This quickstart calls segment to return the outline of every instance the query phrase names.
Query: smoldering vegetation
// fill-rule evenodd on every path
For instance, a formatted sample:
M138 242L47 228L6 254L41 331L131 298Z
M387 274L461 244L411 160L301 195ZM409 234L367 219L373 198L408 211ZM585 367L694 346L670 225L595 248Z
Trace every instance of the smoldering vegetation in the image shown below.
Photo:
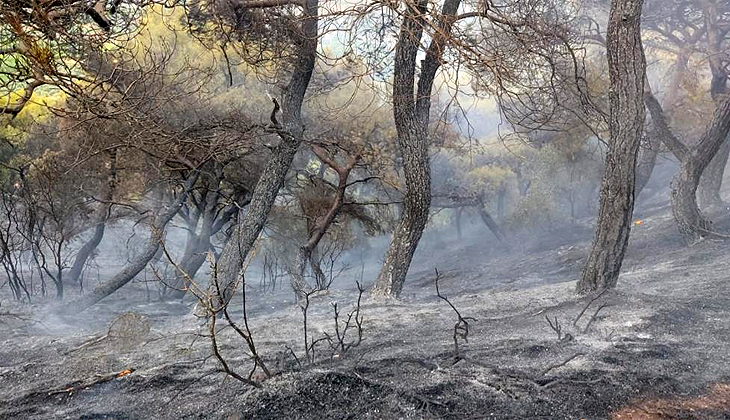
M729 53L730 5L719 1L466 1L371 3L306 0L161 2L0 3L0 417L11 419L331 419L730 419L730 328L727 242L730 225L726 169L730 148Z

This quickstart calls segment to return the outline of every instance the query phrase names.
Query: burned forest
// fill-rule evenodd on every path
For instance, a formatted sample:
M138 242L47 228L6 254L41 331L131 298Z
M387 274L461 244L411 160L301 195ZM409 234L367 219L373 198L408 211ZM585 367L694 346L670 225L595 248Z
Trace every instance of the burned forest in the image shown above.
M730 420L730 172L730 0L136 0L0 0L0 419L223 419L447 419Z

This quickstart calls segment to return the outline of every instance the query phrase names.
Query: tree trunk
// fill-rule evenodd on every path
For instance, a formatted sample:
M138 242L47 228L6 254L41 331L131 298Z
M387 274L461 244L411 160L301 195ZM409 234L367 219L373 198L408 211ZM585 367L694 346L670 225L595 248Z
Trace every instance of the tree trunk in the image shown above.
M199 173L197 172L188 178L184 185L183 190L175 201L166 209L156 215L150 226L150 235L142 251L134 258L119 272L107 281L99 285L90 293L70 302L58 311L61 315L75 315L87 309L113 293L133 279L138 273L142 271L153 258L160 247L160 238L167 224L180 209L189 192L197 180Z
M639 154L638 164L637 162L635 196L638 197L648 182L655 166L661 145L661 140L652 129L649 129L645 136L644 146Z
M205 262L211 245L208 237L194 235L195 237L191 239L188 243L179 264L179 269L174 270L182 272L177 272L175 278L170 286L168 297L171 299L183 299L185 296L190 285L190 280L194 279L199 270Z
M316 287L319 290L327 290L329 286L329 282L325 273L321 266L321 262L319 258L319 253L317 248L315 247L312 252L309 259L309 263L314 276L315 277Z
M463 211L463 207L459 207L459 208L454 209L454 221L457 232L458 239L461 240L462 238L462 228L461 223Z
M711 94L717 105L713 118L706 131L695 147L690 150L676 138L669 128L661 107L650 92L645 96L645 100L652 115L652 119L664 142L682 164L680 171L672 182L671 200L673 213L680 232L688 243L692 244L704 237L713 235L710 222L697 207L697 189L703 173L726 141L730 124L730 106L726 87L727 75L718 54L712 54L708 59L712 71ZM708 36L708 44L710 52L717 52L719 43L717 37L716 10L711 3L705 10L705 18ZM715 175L717 179L723 175Z
M650 128L646 134L644 145L640 152L637 167L637 176L635 196L639 195L648 182L653 172L662 143L662 140L654 128ZM679 90L686 73L690 52L685 49L681 49L678 54L676 59L672 76L667 92L663 99L663 108L673 110L677 103L679 95Z
M716 107L713 119L706 132L696 147L686 157L682 163L680 171L675 177L672 182L671 200L673 213L680 232L688 244L692 244L704 237L713 235L711 222L704 216L697 205L696 192L703 172L720 149L725 141L730 130L730 96Z
M726 62L723 58L725 54L722 46L727 30L722 29L718 26L720 22L716 2L706 2L703 12L707 34L706 38L707 42L708 61L712 76L710 88L711 96L717 105L728 93L727 85L728 77ZM730 151L730 142L726 137L721 146L701 175L699 189L700 203L707 209L724 208L725 205L720 196L720 190Z
M110 163L110 169L107 182L105 198L103 199L107 202L101 203L94 217L94 232L92 236L80 249L68 274L68 280L72 282L80 282L81 274L86 263L101 242L104 236L107 220L110 216L111 208L117 181L117 165L116 167L117 154L115 148L109 153Z
M500 221L504 221L505 213L505 205L506 201L507 189L501 186L497 194L497 215Z
M643 0L611 0L607 40L610 83L609 98L610 111L609 124L610 135L604 176L602 180L600 198L600 208L595 237L583 274L577 285L577 293L584 293L616 285L628 242L632 219L635 194L637 156L645 121L645 107L643 99L646 64L642 43L640 23Z
M479 200L476 206L481 219L484 223L497 238L500 241L506 244L506 236L500 227L496 222L486 210L483 201Z
M220 200L223 196L217 191L222 188L223 174L223 167L216 168L216 175L205 180L200 187L202 190L196 199L192 193L188 198L187 211L183 216L188 225L188 232L186 244L179 266L175 269L176 275L167 295L173 299L183 299L198 271L206 261L208 252L212 247L211 238L215 235L237 215L238 209L247 206L250 202L250 193L238 193L234 203L224 203L228 208L220 209L223 204Z
M416 60L424 28L427 23L424 17L428 12L428 0L419 0L416 5L405 10L395 51L393 91L393 105L398 147L402 157L406 187L403 212L395 230L380 272L371 292L372 297L398 297L403 287L408 270L428 219L431 197L428 126L430 116L431 92L436 72L440 66L443 54L460 0L445 0L431 42L421 63L421 70L415 95L414 90Z
M279 132L280 142L272 153L253 192L252 198L245 214L243 214L230 239L221 253L221 257L216 265L219 271L215 277L219 284L210 284L210 291L222 306L229 302L235 291L243 263L263 228L280 189L284 183L286 175L302 140L303 126L301 115L301 108L313 71L316 60L318 39L318 0L305 0L301 24L302 34L298 42L297 57L289 83L285 91L282 106L283 128L275 119L275 113L272 113L272 123Z
M94 218L95 228L92 236L81 248L76 255L74 262L68 274L68 280L72 282L80 282L81 274L89 258L93 253L101 242L103 238L105 231L107 216L109 212L110 205L102 204L100 208L97 210L97 214Z
M372 296L393 297L398 297L402 289L411 261L428 220L431 197L430 190L430 175L429 160L427 150L412 151L402 153L409 154L408 158L404 157L404 169L407 191L404 202L404 208L400 219L396 227L381 270L371 292ZM406 142L415 143L416 148L427 149L427 139L415 140L414 136L398 135L401 148L409 147L401 144Z
M705 170L716 159L715 173L710 173L708 181L715 184L711 190L705 191L703 195L711 201L715 198L721 203L719 196L719 189L727 160L727 152L723 151L724 156L717 156L727 139L730 128L730 98L727 87L728 75L721 53L724 35L727 31L719 27L719 18L716 2L706 2L703 12L705 24L708 55L707 59L712 75L710 92L716 106L712 121L701 139L683 161L680 171L673 179L671 197L673 213L680 232L688 243L692 244L706 236L713 236L712 225L699 209L696 200L698 186Z
M291 283L298 303L303 306L307 295L312 289L306 282L304 276L308 262L315 276L317 290L324 290L324 275L318 262L314 261L317 247L324 236L341 211L344 205L349 176L357 162L358 158L352 158L343 166L338 165L334 158L330 157L325 150L315 145L312 150L322 162L334 170L338 175L338 183L332 203L327 213L321 218L315 219L307 241L299 250L295 267L291 273Z
M715 210L725 208L725 204L720 196L720 192L723 180L725 170L730 154L730 140L725 139L721 147L701 176L698 192L700 205L707 210Z

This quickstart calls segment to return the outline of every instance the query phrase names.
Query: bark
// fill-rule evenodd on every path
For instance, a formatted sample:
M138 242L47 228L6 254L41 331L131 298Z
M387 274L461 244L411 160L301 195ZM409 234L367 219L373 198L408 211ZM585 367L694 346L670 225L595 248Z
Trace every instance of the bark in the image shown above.
M721 149L726 141L730 127L730 106L727 85L728 75L720 54L725 31L718 26L718 18L717 3L707 2L703 11L707 33L708 60L712 76L710 92L716 106L713 118L705 133L693 149L684 157L680 171L672 181L671 201L674 217L680 232L688 244L692 244L705 237L724 237L712 232L712 223L702 214L697 204L697 190L703 173ZM722 177L721 173L709 174L715 176L717 191L706 191L705 195L719 194L719 187ZM728 157L720 156L718 173L724 171L723 161Z
M604 176L601 183L600 208L595 237L583 274L577 285L577 292L585 293L601 288L612 287L616 285L628 242L632 219L635 194L637 157L645 120L645 106L643 102L646 63L642 44L640 23L643 0L611 0L607 40L607 50L611 88L609 92L610 115L609 120L610 135Z
M721 103L716 109L711 123L697 145L682 163L680 171L675 177L672 182L671 200L674 217L680 232L688 244L692 244L706 236L717 236L712 231L712 224L702 213L697 205L696 192L703 172L720 149L725 141L730 130L730 97Z
M725 204L720 195L720 191L722 184L725 170L730 153L730 141L726 138L719 150L701 176L698 192L699 201L702 208L709 210L721 209L725 208Z
M80 282L81 274L89 258L93 253L101 242L104 235L107 221L110 215L113 198L117 183L117 171L116 166L117 154L115 149L110 152L110 169L107 182L106 193L94 217L94 231L92 237L81 247L67 276L67 280L73 282Z
M445 0L431 42L421 63L421 70L414 98L416 60L424 28L427 23L424 17L427 13L428 0L418 0L417 5L410 5L404 13L395 52L393 91L393 105L398 147L402 157L406 188L403 211L394 232L379 275L371 290L371 297L398 297L402 290L409 267L428 219L431 196L428 129L431 101L431 92L435 75L441 64L443 53L461 0Z
M647 108L651 113L654 126L662 137L663 142L681 162L680 172L676 175L672 182L671 200L673 214L679 230L688 244L693 244L705 236L714 235L711 230L711 222L701 213L697 204L697 190L702 174L713 158L718 152L727 138L730 125L729 97L717 105L713 118L706 131L695 147L691 149L684 145L673 133L667 124L661 107L651 93L647 91L645 98Z
M175 278L170 286L171 290L167 291L169 299L182 299L186 294L190 286L190 281L194 279L199 270L206 261L207 251L212 247L209 239L203 231L199 236L194 234L189 239L180 262L176 268L176 274Z
M728 93L727 86L728 75L723 58L722 43L728 30L721 30L718 26L718 16L717 3L707 2L703 11L707 33L708 60L712 76L710 90L711 96L716 103L720 102ZM720 190L730 151L730 141L725 140L700 177L699 194L701 204L708 209L723 208L725 205L720 196Z
M635 196L639 196L648 182L650 178L656 163L661 145L661 139L652 128L646 134L644 145L639 155L637 166L636 184L635 191Z
M505 216L506 199L507 193L507 188L501 187L497 194L497 215L499 219L503 221Z
M168 208L158 211L150 225L150 235L141 252L136 256L120 271L107 281L99 285L90 293L70 302L58 311L61 315L75 315L87 309L113 293L133 279L136 275L144 269L160 248L160 238L166 226L180 209L189 192L199 177L197 172L188 178L184 185L183 190L175 201Z
M279 191L284 183L286 175L302 140L303 126L301 115L301 108L314 68L317 52L318 28L318 0L306 0L303 9L303 16L301 20L301 37L298 41L296 62L283 98L282 107L283 127L279 124L272 112L272 123L279 132L280 141L272 153L253 192L252 198L246 213L241 217L230 239L221 253L221 257L216 266L219 272L214 277L219 284L211 284L210 291L221 305L226 305L233 296L244 261L262 230Z
M647 109L651 115L653 127L656 135L660 137L663 143L669 150L681 163L687 159L690 153L689 148L677 138L669 127L664 114L663 108L650 90L647 84L647 88L644 93L644 101Z

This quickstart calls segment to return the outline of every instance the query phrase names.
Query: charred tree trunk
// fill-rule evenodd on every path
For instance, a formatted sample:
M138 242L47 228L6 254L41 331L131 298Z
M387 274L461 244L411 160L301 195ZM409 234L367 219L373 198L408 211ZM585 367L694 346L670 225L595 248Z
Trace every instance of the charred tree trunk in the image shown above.
M298 41L297 56L289 83L285 91L282 106L283 127L277 122L275 114L278 104L272 114L272 124L279 132L280 142L272 153L253 192L252 198L246 213L240 219L230 239L221 253L221 257L217 264L219 271L215 277L219 284L211 284L210 291L222 306L227 304L234 294L243 263L263 228L295 155L301 143L304 129L301 114L301 108L313 71L317 54L318 26L318 0L305 0L301 22L301 37Z
M92 236L81 248L78 252L71 268L66 279L72 282L80 282L81 274L86 263L101 242L104 235L107 221L110 215L113 197L117 182L117 171L116 166L117 154L115 149L110 152L110 169L104 199L105 202L100 203L100 207L98 208L94 217L94 232Z
M211 247L209 236L205 238L205 232L198 235L192 234L193 238L189 238L179 264L177 264L175 278L172 283L168 285L170 289L167 294L169 299L182 299L186 294L190 285L190 281L194 279L199 270L205 262L207 257L207 252Z
M315 287L319 290L327 290L330 284L328 282L326 274L322 268L321 263L320 256L317 248L315 247L312 251L309 261L310 267L313 273L315 279L316 285Z
M607 49L611 87L609 94L610 114L609 123L610 135L604 176L602 181L600 197L600 208L595 237L583 274L577 285L577 292L585 293L601 288L612 287L616 285L628 242L632 219L635 194L637 156L645 121L645 108L643 99L646 63L641 38L640 24L643 0L611 0L607 42Z
M698 196L700 204L704 209L709 210L723 209L725 205L720 195L725 169L727 165L730 154L730 141L726 138L719 150L701 176L698 192Z
M497 216L500 221L504 221L506 204L507 190L503 185L497 193Z
M119 272L110 279L96 287L92 292L75 300L70 302L58 311L63 315L72 315L80 313L110 295L133 279L138 273L142 271L153 258L160 247L160 238L166 226L180 209L189 192L199 177L197 172L188 178L178 198L166 209L157 213L150 227L150 235L142 251L134 258Z
M247 206L250 201L250 194L238 194L234 203L227 203L225 210L221 209L224 204L219 200L223 197L219 193L224 178L223 167L216 164L212 175L208 174L205 180L200 187L201 191L197 194L191 193L188 197L188 201L181 212L181 217L188 223L188 232L186 244L180 264L176 268L176 276L167 295L173 299L182 299L188 291L192 281L206 260L208 251L212 248L211 238L215 235L234 218L240 208Z
M431 92L436 72L441 64L442 58L460 0L445 0L430 44L423 59L415 97L414 90L416 59L426 21L424 17L428 11L428 0L419 0L414 7L408 7L404 13L395 52L393 91L393 105L398 147L402 157L406 188L403 211L396 227L379 275L371 291L372 297L399 297L410 265L428 219L431 197L428 126L430 114Z
M707 49L709 54L708 59L712 76L710 90L711 96L717 105L728 93L727 85L728 77L726 62L722 58L724 54L722 43L728 31L718 26L719 20L717 5L713 2L707 2L703 11L707 35ZM720 190L730 151L730 141L726 138L701 175L699 187L700 203L707 209L724 208L725 205L720 196Z
M727 138L730 127L730 97L719 103L714 113L712 120L703 136L694 148L690 149L686 146L676 137L668 126L661 107L650 91L645 94L645 100L647 107L651 113L654 126L662 137L663 142L681 162L680 172L676 175L672 182L671 200L673 214L679 230L689 245L693 244L704 236L711 235L711 222L702 214L697 204L697 190L703 172Z
M697 190L703 173L721 149L727 139L730 128L730 100L727 87L728 75L721 57L720 50L723 30L719 28L717 4L708 1L703 11L707 36L710 69L712 74L710 92L716 104L716 108L712 120L703 136L692 150L684 154L680 171L672 181L671 201L673 213L680 232L688 243L692 244L706 236L717 236L712 230L712 224L700 211L697 204ZM666 138L673 142L678 141L667 127ZM658 119L663 118L663 114L657 108ZM721 182L722 174L713 174ZM720 157L721 161L727 157ZM711 191L707 194L716 194Z
M703 172L720 149L730 130L730 97L716 107L712 122L699 143L686 157L683 161L680 171L675 177L672 182L671 200L673 213L680 232L688 243L692 244L706 236L713 236L712 223L702 214L697 204L696 193Z
M655 132L650 129L646 134L644 146L639 154L636 173L636 179L635 196L638 197L648 182L655 167L661 144L661 139L657 136Z

